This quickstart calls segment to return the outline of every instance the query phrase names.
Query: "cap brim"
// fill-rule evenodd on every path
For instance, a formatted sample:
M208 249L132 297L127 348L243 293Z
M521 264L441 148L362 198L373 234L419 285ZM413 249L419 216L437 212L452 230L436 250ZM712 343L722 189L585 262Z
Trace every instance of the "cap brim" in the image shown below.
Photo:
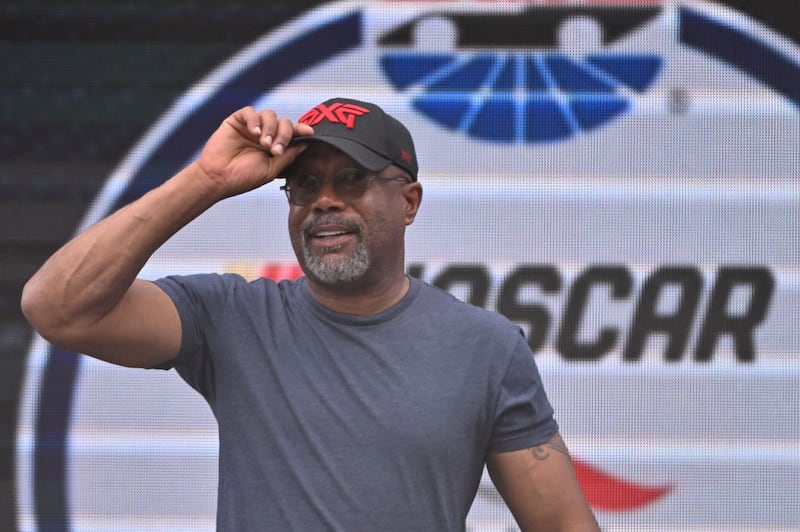
M378 154L359 143L352 140L333 136L315 135L311 136L296 137L289 143L292 145L302 142L322 142L334 147L346 154L367 170L376 171L381 170L392 164L391 160Z

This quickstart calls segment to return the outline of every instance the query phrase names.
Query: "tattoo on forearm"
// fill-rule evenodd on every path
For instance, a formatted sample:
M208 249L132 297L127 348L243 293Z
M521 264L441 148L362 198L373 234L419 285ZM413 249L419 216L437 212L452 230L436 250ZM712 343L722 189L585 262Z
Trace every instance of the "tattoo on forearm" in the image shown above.
M549 440L545 443L528 449L533 457L538 461L542 461L548 458L553 450L567 456L571 461L571 457L565 443L564 442L560 435L556 434Z

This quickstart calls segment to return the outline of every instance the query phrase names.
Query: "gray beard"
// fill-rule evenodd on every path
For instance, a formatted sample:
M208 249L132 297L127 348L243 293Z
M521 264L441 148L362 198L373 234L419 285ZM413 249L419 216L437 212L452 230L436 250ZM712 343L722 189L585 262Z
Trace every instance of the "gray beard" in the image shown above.
M337 251L337 247L330 248L318 256L313 254L307 241L304 241L303 250L303 255L306 269L309 274L323 284L334 284L354 281L362 277L367 271L370 263L366 247L363 240L359 238L356 247L353 252L344 257L331 257L326 251Z

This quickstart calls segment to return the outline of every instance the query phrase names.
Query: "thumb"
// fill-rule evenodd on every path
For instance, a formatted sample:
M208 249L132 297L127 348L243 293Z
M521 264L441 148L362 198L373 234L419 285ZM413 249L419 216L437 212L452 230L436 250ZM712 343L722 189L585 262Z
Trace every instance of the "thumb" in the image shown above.
M301 153L307 149L307 143L298 143L287 148L280 154L276 155L272 155L272 159L275 166L275 176L279 175L284 170L292 164Z

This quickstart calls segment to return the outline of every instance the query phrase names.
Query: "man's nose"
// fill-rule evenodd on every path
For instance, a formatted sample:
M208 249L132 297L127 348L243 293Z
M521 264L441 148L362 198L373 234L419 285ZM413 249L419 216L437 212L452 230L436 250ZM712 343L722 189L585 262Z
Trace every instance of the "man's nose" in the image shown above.
M313 205L315 210L327 211L333 209L344 209L346 203L336 191L333 180L326 180L321 183L319 194Z

